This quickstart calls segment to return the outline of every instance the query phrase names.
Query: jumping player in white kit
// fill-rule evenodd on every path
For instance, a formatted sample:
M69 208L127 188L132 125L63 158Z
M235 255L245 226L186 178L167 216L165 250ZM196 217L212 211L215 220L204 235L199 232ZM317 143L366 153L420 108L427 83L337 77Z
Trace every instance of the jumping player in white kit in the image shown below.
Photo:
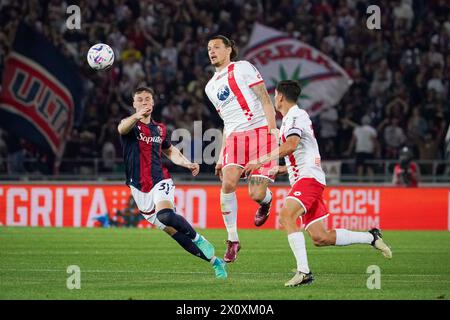
M275 93L275 107L283 116L280 132L281 146L268 155L263 156L247 165L243 172L250 175L254 170L258 170L261 166L275 158L284 157L291 186L290 192L286 198L280 213L280 222L287 231L289 244L297 262L297 271L293 278L284 284L288 287L311 283L314 279L308 264L304 236L297 225L296 220L300 217L315 246L344 246L354 244L370 244L375 248L381 251L386 258L392 258L392 252L382 239L380 229L372 229L367 232L357 232L344 229L326 230L322 222L328 215L328 210L322 199L322 194L326 184L325 175L321 167L321 160L311 121L306 111L299 108L296 102L302 91L297 81L285 80L278 83ZM278 174L286 172L286 168L282 167L278 170Z
M211 63L215 67L216 72L205 87L205 92L224 122L224 140L218 161L215 169L222 181L221 196L221 211L228 234L227 249L224 258L225 262L232 262L236 260L238 252L241 248L237 231L237 213L238 209L235 191L243 172L243 169L248 162L260 156L268 153L277 147L277 132L274 109L263 80L257 69L247 61L233 61L237 54L234 42L222 35L211 37L208 43L208 53ZM249 180L249 196L260 205L256 213L254 222L257 227L264 224L269 216L272 199L272 195L268 188L269 182L273 182L274 176L269 174L270 169L276 165L276 159L261 167Z

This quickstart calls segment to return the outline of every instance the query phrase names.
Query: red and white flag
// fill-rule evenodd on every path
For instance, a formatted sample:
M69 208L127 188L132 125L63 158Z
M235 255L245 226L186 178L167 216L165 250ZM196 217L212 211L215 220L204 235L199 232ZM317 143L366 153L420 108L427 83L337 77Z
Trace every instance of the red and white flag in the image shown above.
M302 88L302 92L298 104L312 116L316 115L326 106L333 106L337 104L353 82L348 74L337 63L317 49L284 33L257 23L255 23L249 42L244 53L244 59L249 61L259 70L263 77L269 93L273 93L278 82L282 80L298 80Z

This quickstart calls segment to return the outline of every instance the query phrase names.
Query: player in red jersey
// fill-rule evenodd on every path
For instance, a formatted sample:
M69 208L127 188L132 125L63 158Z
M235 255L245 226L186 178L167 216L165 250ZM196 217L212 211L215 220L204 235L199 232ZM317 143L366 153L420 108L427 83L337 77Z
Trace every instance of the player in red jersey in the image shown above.
M133 107L137 110L134 114L122 120L117 128L121 138L126 174L126 184L130 187L132 195L142 215L151 223L166 232L188 252L212 264L217 278L226 278L227 274L224 261L215 256L214 247L205 238L195 231L192 227L182 216L177 214L174 209L174 191L175 187L168 171L162 164L162 153L177 165L188 168L195 177L199 172L199 164L191 163L176 147L172 146L165 125L155 122L151 116L154 107L153 90L147 87L138 87L133 94Z
M280 214L280 221L288 233L288 240L292 251L297 261L297 271L293 278L285 283L288 287L311 283L314 279L309 269L304 236L297 224L297 220L300 216L303 223L316 246L344 246L354 244L370 244L388 258L392 257L391 249L384 243L379 229L372 229L367 232L357 232L344 229L326 230L322 222L328 215L328 210L322 198L322 194L326 184L325 175L321 167L319 149L314 133L311 120L305 110L299 108L296 102L302 91L297 81L285 80L278 83L275 93L275 105L278 111L283 115L283 119L280 131L281 145L269 155L263 156L246 166L245 173L250 174L274 158L285 157L291 188ZM284 167L281 172L286 172Z
M245 166L249 161L269 152L277 146L277 133L274 109L263 80L257 69L247 61L233 61L237 54L234 42L223 36L219 35L211 38L208 43L208 52L211 64L215 67L216 72L205 87L205 92L224 122L224 141L216 167L216 175L220 176L222 182L221 195L221 208L224 221L228 234L227 249L223 259L227 262L232 262L236 260L240 245L237 229L237 215L238 207L235 191ZM269 216L272 199L272 195L268 187L269 182L273 182L274 177L268 173L271 168L277 164L275 160L260 168L249 180L249 196L260 205L256 213L254 222L257 227L263 225Z

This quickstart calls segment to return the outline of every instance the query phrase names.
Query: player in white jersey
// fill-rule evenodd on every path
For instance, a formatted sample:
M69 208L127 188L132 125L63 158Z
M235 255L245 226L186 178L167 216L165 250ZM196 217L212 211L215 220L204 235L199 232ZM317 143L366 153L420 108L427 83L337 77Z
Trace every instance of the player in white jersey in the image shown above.
M215 169L222 182L221 195L221 211L228 234L227 249L223 259L227 262L233 262L237 257L237 252L241 249L237 231L237 201L235 191L245 166L250 161L270 152L277 147L277 132L274 109L263 80L257 69L247 61L232 61L237 54L234 42L223 36L219 35L211 38L208 43L208 52L211 63L215 68L216 72L205 87L205 92L224 122L224 140L218 161ZM269 182L273 182L274 176L269 174L270 169L277 165L275 159L260 168L249 180L249 196L260 205L255 216L254 222L257 227L263 225L269 216L272 199L272 195L268 187Z
M288 240L297 262L297 271L293 278L286 282L285 286L295 286L311 283L314 279L308 264L304 236L297 224L297 220L300 216L306 229L316 246L343 246L353 244L370 244L375 248L380 250L385 257L392 258L391 249L382 241L381 232L377 229L372 229L367 232L356 232L343 229L327 230L321 221L328 216L328 210L322 198L322 194L326 184L325 175L321 167L319 149L314 133L311 120L306 112L298 107L296 103L301 91L298 81L286 80L278 83L275 93L275 107L283 116L282 125L280 131L281 144L278 150L274 150L271 154L263 156L246 166L244 173L249 174L271 159L281 157L285 157L291 188L280 213L280 221L288 233ZM277 173L286 172L285 167Z

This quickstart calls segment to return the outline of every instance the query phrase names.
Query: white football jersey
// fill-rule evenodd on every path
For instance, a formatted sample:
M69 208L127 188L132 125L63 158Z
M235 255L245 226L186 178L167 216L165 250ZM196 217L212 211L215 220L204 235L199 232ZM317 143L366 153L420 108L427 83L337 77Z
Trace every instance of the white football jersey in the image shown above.
M289 136L296 135L300 137L300 142L293 153L285 157L285 161L288 168L289 179L291 186L301 178L313 178L321 184L326 185L325 174L321 167L321 160L317 141L315 137L311 121L306 111L295 105L289 109L288 113L283 117L280 132L280 139L284 143Z
M205 91L209 99L215 107L224 122L224 128L227 136L234 132L240 132L268 125L261 103L250 87L263 83L263 79L258 71L252 64L247 61L238 61L232 62L220 72L216 72L205 87Z

